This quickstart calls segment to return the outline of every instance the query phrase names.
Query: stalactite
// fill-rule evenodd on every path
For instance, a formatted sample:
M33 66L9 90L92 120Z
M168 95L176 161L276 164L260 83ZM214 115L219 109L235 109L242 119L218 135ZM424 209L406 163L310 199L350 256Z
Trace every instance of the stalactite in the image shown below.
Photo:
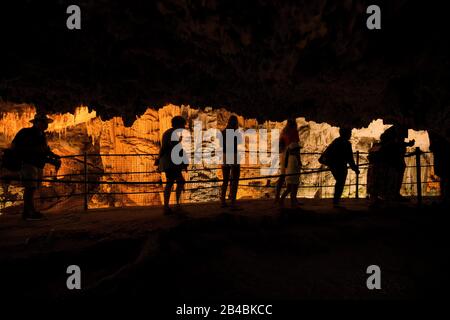
M159 181L161 175L146 173L156 171L153 157L112 157L108 154L140 154L144 153L155 154L159 152L160 140L163 132L171 127L171 118L176 115L184 115L192 126L194 120L202 121L204 129L216 128L222 131L231 113L224 109L206 108L202 110L193 108L187 105L178 106L170 104L156 110L149 107L143 115L138 116L130 127L126 127L121 117L104 120L97 116L95 110L89 111L88 106L80 106L72 113L48 115L55 121L48 128L50 146L60 155L82 154L86 148L86 143L90 144L89 150L103 155L89 160L105 172L144 172L144 174L108 175L99 178L104 181ZM34 106L24 105L4 105L0 105L0 148L8 147L13 137L21 128L31 126L29 120L33 118L36 112ZM318 123L301 118L297 118L303 153L321 152L338 135L338 128L325 123ZM111 205L137 205L160 204L161 196L157 193L148 195L108 196L94 196L91 200L91 208ZM381 120L374 120L368 127L354 129L351 141L355 151L367 152L374 141L380 138L381 133L390 126ZM269 121L260 124L254 119L246 119L238 115L239 122L243 129L255 128L282 129L286 122ZM135 192L148 191L152 187L139 185L102 185L96 190L104 193L113 192ZM302 175L303 185L331 185L334 181L329 173ZM185 195L187 201L206 201L217 197L217 189L204 189ZM213 170L211 165L199 172L189 171L189 180L221 178L220 170ZM409 130L409 139L415 139L417 145L424 151L428 151L429 142L427 132ZM269 191L262 188L241 188L238 194L239 198L253 198L264 197ZM319 191L322 196L330 196L333 188L316 188L301 188L301 196L314 197ZM83 171L79 163L67 160L59 172L65 174ZM315 168L319 166L316 155L305 156L301 159L305 168ZM243 169L242 178L260 176L260 171ZM430 169L422 170L424 182L434 176L434 172ZM410 170L405 173L405 181L410 182L414 181L414 171ZM214 142L209 141L201 144L204 150L214 148ZM424 189L424 193L436 194L436 188L431 186ZM404 193L414 192L412 185L405 185ZM345 194L354 195L355 189L346 189ZM424 161L432 164L432 158L428 154ZM366 179L364 173L360 178L360 183L364 184ZM250 182L259 185L267 183L259 180ZM348 182L354 182L355 177L350 173ZM367 156L361 156L361 162L367 162ZM414 162L414 158L409 158L406 163L410 164Z

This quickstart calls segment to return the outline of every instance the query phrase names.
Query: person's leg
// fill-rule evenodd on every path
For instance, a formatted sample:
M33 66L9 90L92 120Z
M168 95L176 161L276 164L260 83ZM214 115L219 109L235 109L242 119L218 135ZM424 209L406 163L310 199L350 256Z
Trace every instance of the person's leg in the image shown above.
M297 196L299 185L297 184L292 184L291 187L291 205L294 207L298 205Z
M400 166L397 178L396 187L396 191L395 189L396 194L396 198L397 197L401 199L403 198L401 195L401 189L403 182L404 174L406 169L406 165L403 159L403 164Z
M285 181L285 176L283 175L281 175L278 180L276 186L275 202L278 202L280 200L281 190Z
M33 215L34 212L36 211L34 205L34 200L35 188L27 186L24 190L24 194L23 197L24 201L24 205L23 214L22 213L23 218L27 218Z
M41 183L43 170L31 165L24 164L19 174L23 184L24 188L24 193L23 197L24 201L24 205L23 218L33 220L40 220L44 218L42 214L35 209L34 199L36 191L37 191Z
M399 176L400 174L399 167L392 167L391 170L391 174L388 176L391 181L390 182L390 199L393 200L398 200L399 193L398 184Z
M177 205L180 205L180 201L182 192L184 189L185 184L185 180L183 176L181 171L180 171L176 180L177 185L176 190L176 201Z
M367 181L368 187L367 191L370 197L369 198L370 202L369 203L369 208L377 208L380 204L380 197L382 193L382 184L381 177L382 179L381 170L381 166L377 164L370 164L367 176Z
M378 198L382 200L386 200L388 195L388 188L386 176L387 178L389 173L388 170L388 166L384 163L380 163L379 165L379 169L376 174L377 175L376 180L376 186L378 189Z
M286 187L286 189L281 195L279 202L280 206L283 207L284 205L285 197L286 199L287 195L291 192L292 185L288 183Z
M280 176L278 180L277 181L276 187L275 202L276 204L280 199L280 197L281 191L285 181L285 175L284 175L286 171L285 164L285 152L280 152L279 157L280 172Z
M35 187L35 193L38 192L40 192L41 184L42 186L43 174L43 169L40 169L36 168L36 180L33 186ZM39 218L40 217L44 218L44 217L41 212L40 212L35 209L34 208L34 200L33 203L33 208L35 213L35 217ZM40 196L40 193L38 193L38 196Z
M231 170L231 188L230 192L231 204L234 206L236 204L236 200L239 182L240 174L240 166L233 166Z
M223 184L222 182L221 193L221 198L220 196L221 203L224 207L226 204L226 193L230 176L231 167L229 166L222 166Z
M396 168L389 165L390 166L386 166L386 173L384 179L384 195L386 199L386 200L391 201L395 199L396 193L396 188L395 186L397 181L397 177L398 171Z
M334 192L333 199L333 204L336 204L336 198L338 185L339 175L337 168L334 168L330 167L330 170L332 175L335 180Z
M169 212L170 210L169 205L170 197L175 179L174 178L172 175L172 173L168 171L165 172L166 176L166 184L164 190L164 208L165 212Z
M343 192L347 175L348 168L347 170L346 166L341 168L335 168L331 171L336 181L335 186L333 201L333 204L338 205Z
M380 188L379 183L380 177L378 167L376 164L370 164L369 167L367 175L367 191L370 196L370 200L374 200L378 199L380 192Z

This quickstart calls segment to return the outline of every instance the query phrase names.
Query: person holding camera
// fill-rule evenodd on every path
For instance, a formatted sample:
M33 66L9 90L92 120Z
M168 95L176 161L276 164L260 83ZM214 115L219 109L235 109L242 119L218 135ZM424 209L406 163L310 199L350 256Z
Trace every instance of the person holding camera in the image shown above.
M24 196L23 194L24 206L22 216L24 220L40 220L44 218L43 214L36 210L34 203L34 197L36 190L40 187L43 175L43 169L46 163L50 163L58 169L61 164L60 156L53 153L48 145L45 132L48 128L49 123L54 122L44 114L39 113L30 121L34 126L21 129L14 138L11 144L11 154L14 155L15 161L20 169L18 173L24 189Z

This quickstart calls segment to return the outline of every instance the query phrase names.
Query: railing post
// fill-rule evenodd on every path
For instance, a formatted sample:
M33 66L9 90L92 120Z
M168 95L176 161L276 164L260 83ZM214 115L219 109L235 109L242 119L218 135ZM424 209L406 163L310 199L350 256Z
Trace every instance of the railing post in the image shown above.
M356 195L355 193L356 199L359 199L359 174L356 174ZM359 164L360 154L358 150L356 153L356 165L359 171Z
M421 151L419 147L416 147L415 153L416 159L416 174L417 194L417 202L418 206L421 206L422 204L422 190L421 171L421 163L420 159L421 155Z
M87 152L84 152L84 157L83 161L84 167L84 193L84 211L87 211L88 209L88 173L87 156Z

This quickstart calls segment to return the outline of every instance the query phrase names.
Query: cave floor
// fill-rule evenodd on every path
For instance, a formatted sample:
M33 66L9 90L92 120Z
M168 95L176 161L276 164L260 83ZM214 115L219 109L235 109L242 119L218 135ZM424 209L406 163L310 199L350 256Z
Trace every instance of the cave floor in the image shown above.
M161 207L143 207L104 209L95 209L86 211L47 212L48 221L25 222L17 215L0 215L0 281L2 285L2 294L7 293L8 297L38 297L45 300L102 297L144 297L217 301L225 299L272 299L276 300L321 299L402 299L438 296L449 283L449 256L446 230L449 218L435 207L428 206L418 209L411 203L369 210L367 200L344 199L342 204L348 209L333 209L330 200L302 199L301 209L281 209L269 200L240 201L241 211L232 211L220 208L217 203L184 205L185 217L162 215ZM82 290L69 291L66 287L66 267L74 264L80 266L82 273ZM366 268L371 265L378 265L381 269L381 290L368 290Z

